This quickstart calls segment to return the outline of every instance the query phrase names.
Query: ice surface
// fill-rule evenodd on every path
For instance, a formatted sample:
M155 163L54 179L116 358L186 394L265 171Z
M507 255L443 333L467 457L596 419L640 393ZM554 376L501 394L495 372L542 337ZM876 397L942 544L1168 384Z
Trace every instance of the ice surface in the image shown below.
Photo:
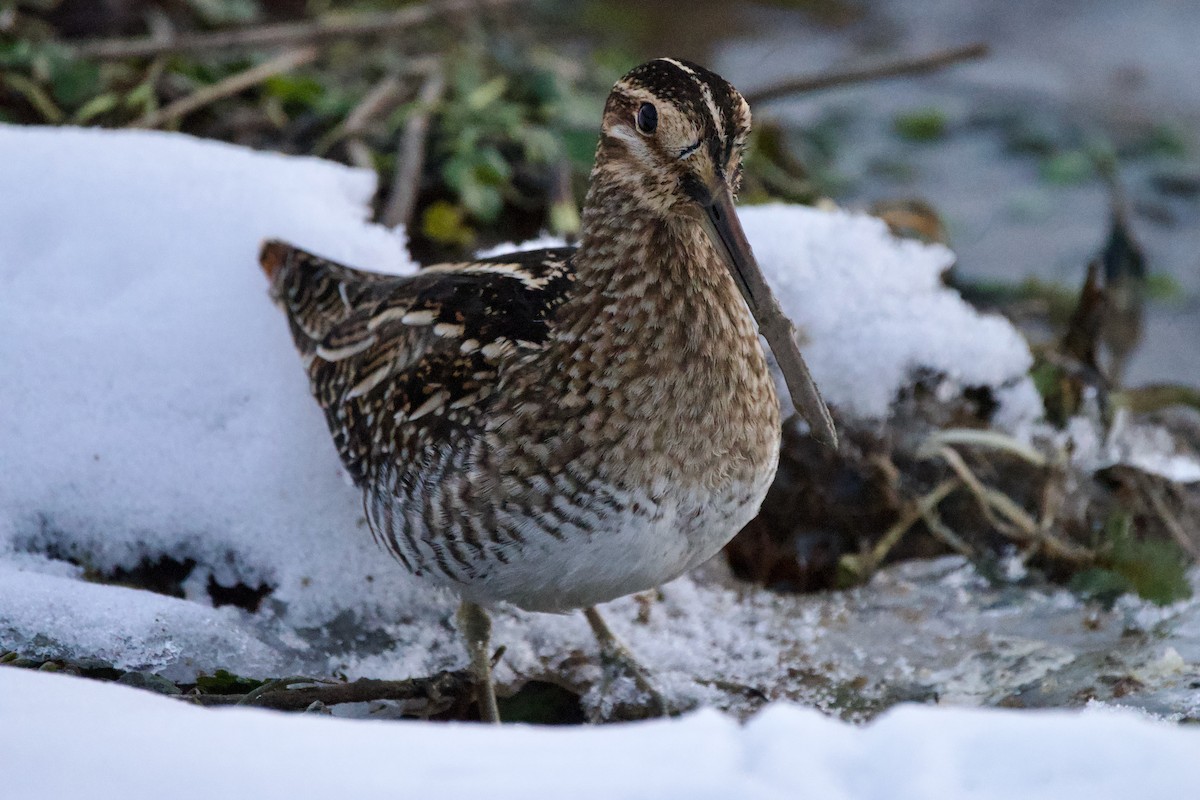
M1200 732L1106 710L1027 713L901 706L865 728L855 728L793 705L775 704L743 726L711 709L673 720L573 729L339 720L313 715L285 715L253 709L202 710L178 701L121 686L10 668L0 668L0 763L7 792L15 797L176 798L246 797L461 798L625 798L878 800L884 798L939 800L1100 800L1135 797L1191 797L1200 778Z
M372 175L315 159L288 158L167 134L0 127L0 587L0 646L33 657L100 658L122 668L152 669L178 678L223 667L249 676L291 673L405 678L463 665L465 656L452 628L454 599L416 584L370 542L357 494L345 480L278 311L271 305L254 258L261 239L277 235L334 258L379 269L409 270L402 237L366 222ZM1138 670L1162 657L1148 643L1122 639L1123 620L1084 623L1091 613L1068 595L1009 592L960 575L961 565L905 566L854 592L798 598L725 585L710 573L682 578L653 595L608 606L610 623L658 677L676 706L716 702L744 714L766 693L865 718L899 697L950 696L967 703L995 703L1035 688L1049 704L1067 701L1050 688L1061 675L1115 653L1123 669ZM911 367L942 371L957 387L985 382L1022 398L1028 353L1006 322L979 316L936 282L949 251L897 241L872 219L836 212L767 207L745 209L745 225L767 272L809 339L805 350L828 398L844 410L880 415ZM497 672L506 686L548 673L589 686L596 684L595 646L582 619L499 611L495 639L509 648ZM1200 693L1187 687L1200 677L1200 609L1188 603L1154 624L1155 647L1169 636L1186 668L1122 699L1175 716L1200 713ZM178 598L90 581L167 557L190 570ZM267 591L258 613L213 606L207 587L241 583ZM970 661L980 649L996 653L990 662Z

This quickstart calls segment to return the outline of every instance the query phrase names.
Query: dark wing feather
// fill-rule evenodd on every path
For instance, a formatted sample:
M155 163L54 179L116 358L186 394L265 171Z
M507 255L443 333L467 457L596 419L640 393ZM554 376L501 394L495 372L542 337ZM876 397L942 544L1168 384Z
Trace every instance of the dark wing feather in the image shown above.
M287 313L296 347L304 360L313 392L323 410L342 459L357 483L371 480L373 471L421 444L445 439L449 428L471 427L486 409L500 369L507 359L544 347L552 314L565 298L573 279L570 248L534 251L469 262L438 265L408 277L386 276L350 268L279 242L267 242L260 258L272 282L272 296Z

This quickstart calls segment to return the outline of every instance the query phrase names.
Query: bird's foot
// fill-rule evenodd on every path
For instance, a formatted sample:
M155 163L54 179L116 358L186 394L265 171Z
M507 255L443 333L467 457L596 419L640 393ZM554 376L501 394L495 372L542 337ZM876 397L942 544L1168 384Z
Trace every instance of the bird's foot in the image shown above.
M603 675L600 690L602 698L601 709L614 707L621 702L612 696L612 687L623 678L630 678L641 694L649 701L640 707L646 716L670 716L670 710L665 698L646 668L640 664L627 647L614 634L594 607L585 610L585 615L595 634L599 645L601 666Z

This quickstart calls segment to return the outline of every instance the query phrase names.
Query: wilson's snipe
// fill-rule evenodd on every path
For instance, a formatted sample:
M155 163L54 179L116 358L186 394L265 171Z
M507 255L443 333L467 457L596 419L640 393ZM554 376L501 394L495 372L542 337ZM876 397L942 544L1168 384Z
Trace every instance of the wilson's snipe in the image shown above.
M578 246L433 266L412 277L392 277L353 270L278 242L266 243L261 257L346 468L363 491L366 513L375 537L412 573L457 591L464 601L459 616L480 686L481 714L495 720L484 605L504 601L537 612L583 608L610 655L616 645L592 605L666 582L711 557L756 513L775 472L780 438L779 405L750 310L754 311L785 369L802 363L791 339L778 346L783 318L763 281L732 207L751 116L746 102L724 79L692 63L662 58L636 67L616 84L608 98ZM827 413L805 371L791 388L819 436L833 439Z

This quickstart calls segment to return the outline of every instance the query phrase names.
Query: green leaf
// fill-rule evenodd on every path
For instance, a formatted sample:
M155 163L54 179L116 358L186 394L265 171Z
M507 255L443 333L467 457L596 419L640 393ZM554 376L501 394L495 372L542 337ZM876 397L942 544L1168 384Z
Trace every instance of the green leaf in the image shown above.
M598 137L594 131L570 130L562 134L561 139L567 156L573 163L589 168L594 160Z
M77 110L70 121L74 124L83 125L97 117L113 110L119 105L120 97L113 91L94 97Z
M51 62L50 77L51 90L55 98L60 104L70 107L78 106L97 93L100 89L100 72L98 66L91 62L79 60L56 59Z
M275 75L263 83L264 92L269 96L275 97L284 102L309 107L313 106L320 101L325 91L321 83L312 77L291 75Z
M464 208L477 220L486 224L494 222L498 217L503 207L503 198L499 189L494 186L485 184L474 178L466 182L460 192L460 199Z
M1042 161L1039 170L1040 177L1045 182L1057 185L1076 185L1092 179L1095 174L1095 167L1093 159L1086 153L1080 150L1071 150L1054 155Z
M1043 399L1047 398L1058 391L1062 374L1061 368L1054 364L1044 361L1036 364L1030 371L1029 375L1037 391Z
M468 181L472 180L473 165L472 161L468 155L456 155L447 159L443 164L441 170L442 178L449 187L457 192L461 191Z
M1097 602L1106 607L1111 607L1120 596L1130 592L1133 588L1129 580L1121 574L1109 569L1094 567L1076 573L1072 578L1070 584L1071 590L1082 597Z
M1149 298L1156 301L1163 301L1178 302L1183 300L1185 295L1184 289L1176 278L1168 273L1152 272L1146 276L1146 293Z
M581 226L580 215L573 201L563 201L552 204L549 214L549 228L552 233L558 235L575 235L579 233Z
M1132 518L1128 512L1117 511L1107 519L1102 535L1099 563L1096 567L1078 573L1072 580L1072 588L1084 595L1109 604L1123 593L1134 592L1143 598L1160 605L1165 605L1190 597L1192 593L1186 574L1189 562L1184 552L1171 540L1137 538L1133 531Z
M465 103L468 108L478 111L494 103L502 97L508 86L508 79L504 76L498 76L471 91L465 98Z
M245 678L234 674L224 669L218 669L213 675L209 676L202 675L197 677L196 684L199 689L208 694L245 694L264 685L266 681Z
M1192 592L1186 574L1188 562L1181 550L1174 542L1155 539L1137 539L1130 536L1115 543L1112 555L1112 569L1128 580L1138 595L1159 605L1165 605L1190 597Z
M136 86L125 95L123 103L126 108L136 111L148 112L153 111L157 104L157 98L152 83L148 81Z
M474 231L466 224L463 210L445 200L433 202L422 214L421 229L425 236L441 244L463 247L469 246L474 240Z
M524 157L531 163L548 163L559 159L563 153L563 147L559 137L549 130L540 126L525 126L521 137L524 148Z
M0 68L28 70L31 65L34 53L34 47L32 42L26 39L17 39L10 41L0 40Z
M946 116L942 111L936 108L929 108L897 115L893 122L893 128L899 137L916 142L929 142L944 138L948 128Z
M475 166L475 175L481 183L489 185L496 185L507 182L511 178L512 170L507 160L494 148L489 147L479 151L477 155L477 162Z

